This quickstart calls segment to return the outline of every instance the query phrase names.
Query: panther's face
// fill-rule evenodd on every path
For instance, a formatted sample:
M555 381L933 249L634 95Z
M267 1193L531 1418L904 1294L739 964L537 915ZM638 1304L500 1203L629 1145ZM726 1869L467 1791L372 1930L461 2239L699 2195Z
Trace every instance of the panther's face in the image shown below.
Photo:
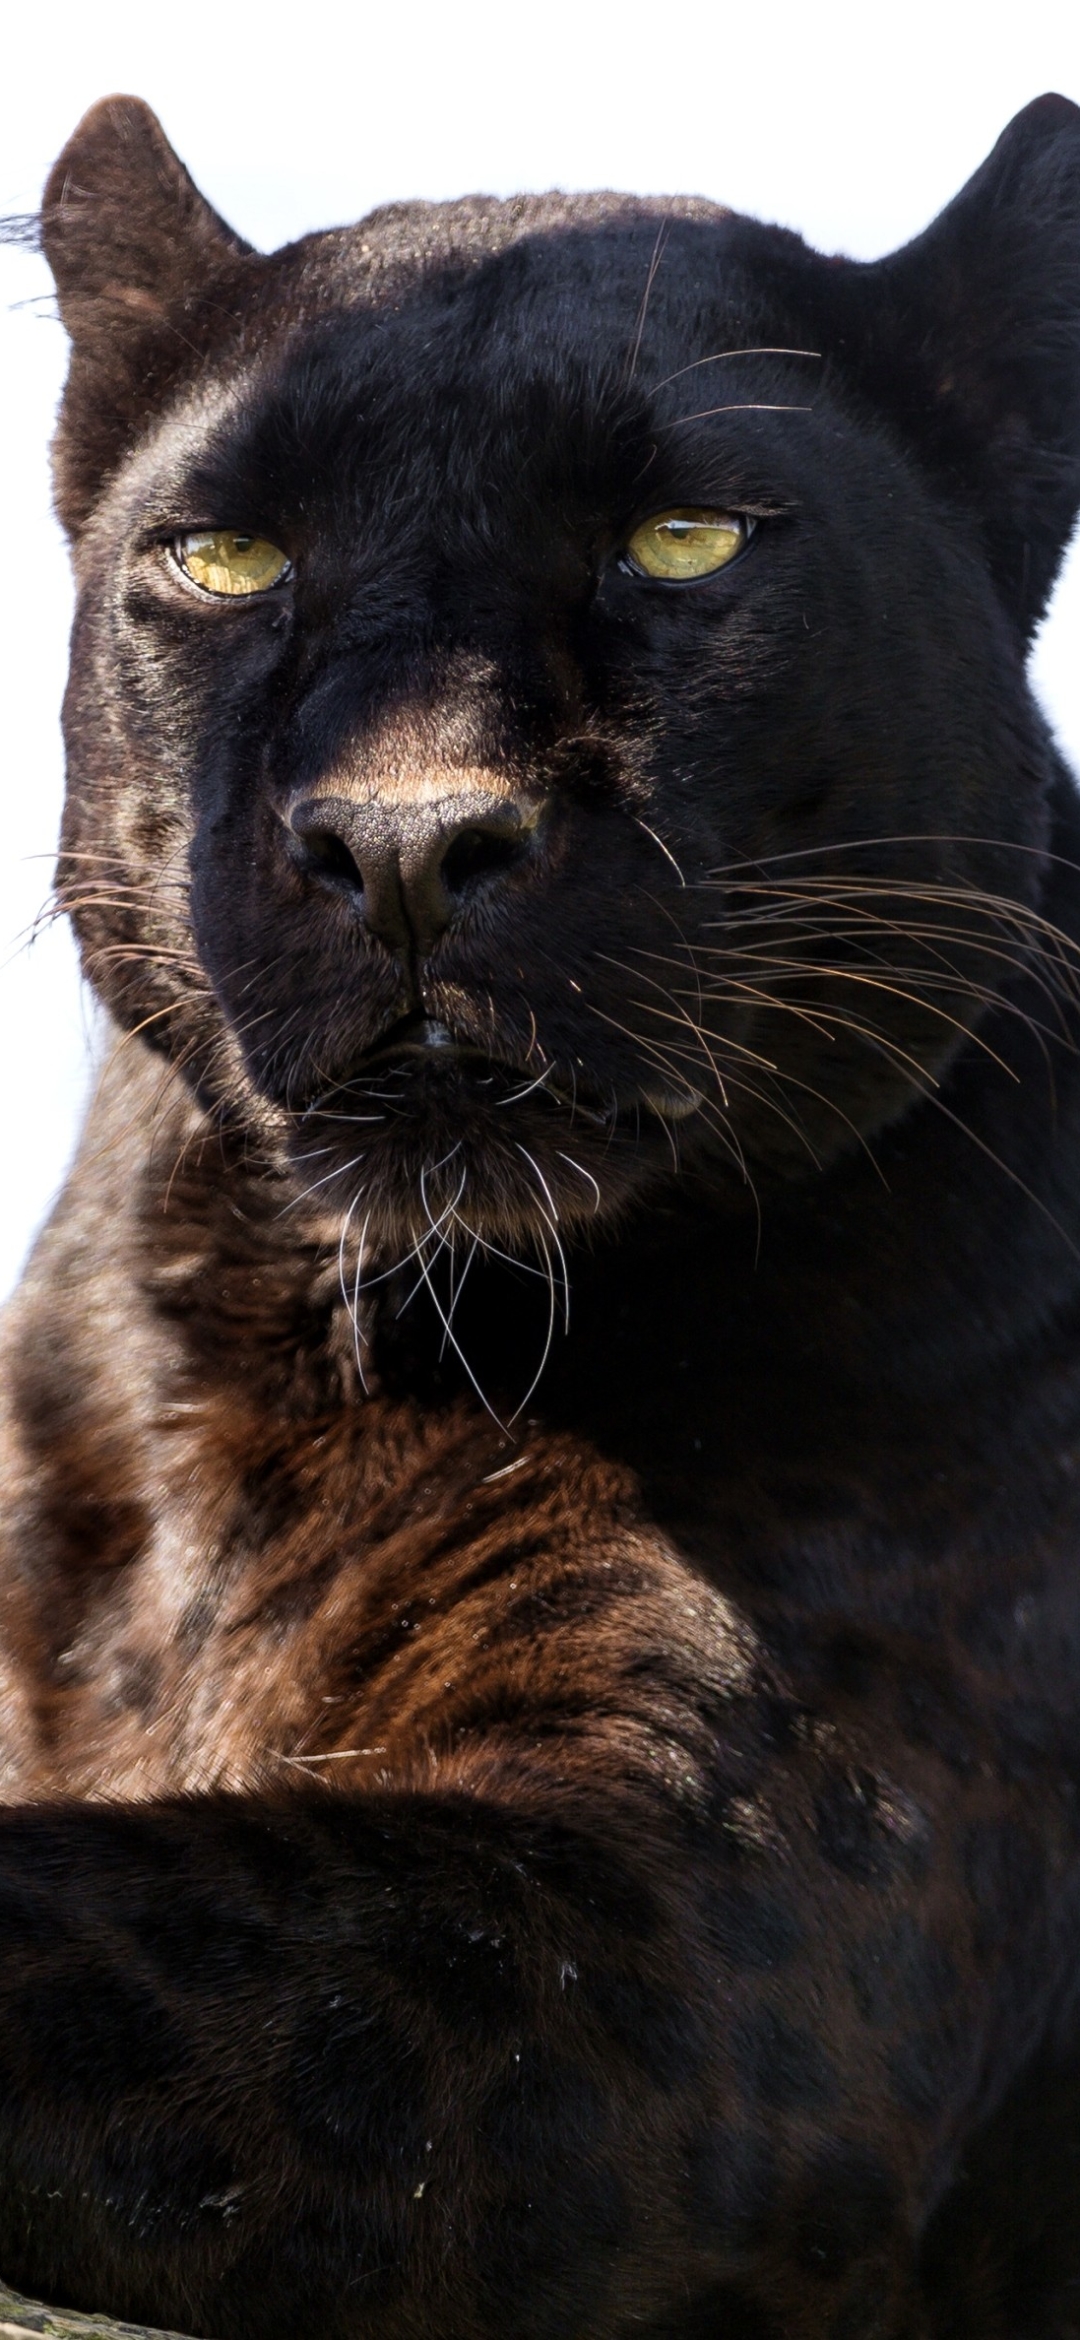
M255 1135L325 1210L392 1247L452 1220L497 1245L549 1237L682 1173L717 1182L801 1172L878 1129L939 1075L1029 937L1023 909L1036 893L1047 750L1021 677L1024 634L1047 589L1058 547L1032 543L1008 468L980 484L932 253L859 270L702 205L649 206L605 198L393 212L265 261L237 246L182 177L155 124L126 100L125 201L135 152L154 168L135 257L104 200L119 101L81 133L98 160L97 209L57 200L44 224L76 350L57 454L61 505L76 536L80 596L67 720L72 780L60 872L93 980L116 1014L176 1060L203 1101ZM970 235L960 201L936 233Z

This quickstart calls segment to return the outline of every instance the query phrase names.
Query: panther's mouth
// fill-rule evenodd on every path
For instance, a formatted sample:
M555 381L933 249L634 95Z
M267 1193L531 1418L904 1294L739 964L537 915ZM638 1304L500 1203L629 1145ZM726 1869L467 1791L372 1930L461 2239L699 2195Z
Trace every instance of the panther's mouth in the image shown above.
M460 1040L446 1024L422 1011L415 1011L397 1018L361 1057L356 1068L358 1079L366 1071L401 1058L427 1059L437 1055L441 1062L475 1062L494 1065L494 1061L474 1044ZM516 1069L507 1065L506 1071Z
M646 1110L666 1121L679 1122L695 1114L705 1102L699 1089L654 1077L624 1092L613 1086L604 1094L576 1069L571 1076L555 1062L539 1066L491 1054L472 1040L460 1036L439 1018L420 1010L399 1016L357 1060L346 1087L355 1095L363 1090L371 1076L401 1075L399 1102L404 1105L417 1075L458 1076L476 1102L500 1103L529 1094L576 1118L610 1132L618 1122Z

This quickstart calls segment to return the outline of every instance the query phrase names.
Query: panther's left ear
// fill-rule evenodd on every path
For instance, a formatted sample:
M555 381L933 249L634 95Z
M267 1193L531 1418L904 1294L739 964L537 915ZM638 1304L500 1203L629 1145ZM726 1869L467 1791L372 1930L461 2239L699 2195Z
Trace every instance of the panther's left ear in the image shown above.
M1006 602L1027 633L1044 610L1080 501L1080 107L1052 93L1030 103L1008 126L983 165L935 222L914 241L879 263L839 270L846 283L838 308L853 304L850 345L837 354L857 371L876 402L892 412L946 486L977 512L993 573Z

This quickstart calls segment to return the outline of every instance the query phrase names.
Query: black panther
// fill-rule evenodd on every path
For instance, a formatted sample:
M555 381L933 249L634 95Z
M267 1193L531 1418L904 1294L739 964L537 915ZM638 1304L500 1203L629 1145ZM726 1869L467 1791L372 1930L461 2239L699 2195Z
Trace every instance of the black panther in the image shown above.
M868 266L699 201L596 196L399 205L264 258L212 213L138 100L95 107L54 167L39 224L72 348L54 469L79 587L65 722L70 779L56 884L111 1033L78 1159L5 1323L0 1607L0 2273L42 2298L236 2340L1061 2340L1080 2331L1080 1068L1080 804L1024 673L1080 499L1080 110L1051 96L1020 113L970 184L914 244Z

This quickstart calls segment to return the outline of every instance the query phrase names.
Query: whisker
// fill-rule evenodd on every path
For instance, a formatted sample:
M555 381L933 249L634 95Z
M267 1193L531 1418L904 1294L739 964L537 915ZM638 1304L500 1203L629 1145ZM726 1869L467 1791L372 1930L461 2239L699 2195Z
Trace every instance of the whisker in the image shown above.
M652 291L663 253L670 231L670 224L666 219L659 227L650 260L625 377L625 388L629 388L634 379Z
M650 391L655 392L688 373L703 366L736 358L774 355L810 359L821 361L822 353L815 350L778 346L763 345L725 350L691 361L650 386Z
M762 401L749 401L718 405L706 410L699 410L693 414L677 417L667 422L658 422L652 426L658 431L669 430L687 425L701 419L732 412L797 412L808 413L814 411L813 405Z
M338 1278L342 1299L352 1330L354 1356L361 1388L366 1397L368 1390L361 1351L362 1339L360 1324L359 1296L368 1219L366 1217L357 1250L357 1261L351 1303L345 1280L345 1250L351 1219L361 1197L362 1189L358 1189L345 1215L340 1233L337 1256Z
M549 1292L549 1312L547 1329L541 1357L532 1381L518 1405L510 1417L507 1427L509 1431L528 1405L543 1375L553 1342L556 1311L556 1293L554 1272L544 1236L538 1233L535 1239L546 1263Z
M558 1157L563 1160L583 1178L593 1189L595 1195L594 1216L601 1206L601 1191L597 1179L571 1156L563 1151L557 1149Z
M640 816L634 815L635 823L651 840L665 857L673 868L681 886L685 889L686 883L684 875L675 857L669 848L654 830L640 817Z
M533 1093L549 1080L554 1068L549 1062L534 1080L525 1087L494 1101L496 1109L511 1104L516 1104Z
M433 1305L444 1329L447 1341L457 1357L482 1406L504 1435L509 1435L508 1425L502 1422L488 1398L476 1376L463 1349L455 1337L452 1326L442 1306L433 1281L422 1258L418 1262Z

